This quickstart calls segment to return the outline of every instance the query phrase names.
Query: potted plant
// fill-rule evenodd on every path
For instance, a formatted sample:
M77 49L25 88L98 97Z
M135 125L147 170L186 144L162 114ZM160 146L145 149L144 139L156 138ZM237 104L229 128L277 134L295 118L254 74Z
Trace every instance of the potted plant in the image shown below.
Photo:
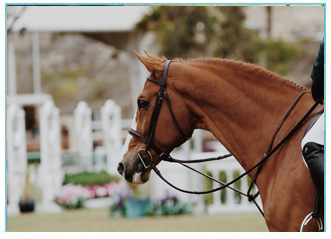
M150 204L150 200L148 194L149 189L148 188L146 184L145 185L141 185L129 184L130 187L133 193L133 197L128 197L125 202L125 216L128 218L136 218L145 216L147 212L147 208L148 208Z
M131 184L121 181L120 186L117 191L113 196L113 202L110 208L110 217L120 217L135 218L145 216L147 211L147 207L150 205L150 201L145 189L144 185L139 185L139 186Z
M27 170L25 184L23 197L20 199L19 206L20 210L22 213L29 212L33 212L34 210L35 202L34 198L30 197L29 194L29 190L31 186L29 182L29 170Z

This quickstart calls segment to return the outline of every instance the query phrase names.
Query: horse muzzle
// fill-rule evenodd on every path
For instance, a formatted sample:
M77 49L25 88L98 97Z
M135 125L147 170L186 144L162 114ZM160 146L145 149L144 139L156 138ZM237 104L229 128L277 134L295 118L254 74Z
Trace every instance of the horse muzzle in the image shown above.
M150 172L149 161L149 157L151 157L150 153L145 153L140 150L132 157L125 157L118 165L117 170L119 173L121 175L129 182L133 184L143 184L145 183L149 180L150 176Z

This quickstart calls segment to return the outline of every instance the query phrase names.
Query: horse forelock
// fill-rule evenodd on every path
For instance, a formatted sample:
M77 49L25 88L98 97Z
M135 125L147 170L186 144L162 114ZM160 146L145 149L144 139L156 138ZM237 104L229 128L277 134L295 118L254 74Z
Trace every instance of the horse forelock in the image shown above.
M200 63L202 66L206 64L227 67L240 70L242 72L254 75L259 78L268 81L274 80L278 83L287 85L296 89L305 90L306 88L292 81L273 72L265 68L254 63L245 62L236 60L220 58L207 57L209 58L193 58L187 59L177 58L173 60L174 62L189 63Z

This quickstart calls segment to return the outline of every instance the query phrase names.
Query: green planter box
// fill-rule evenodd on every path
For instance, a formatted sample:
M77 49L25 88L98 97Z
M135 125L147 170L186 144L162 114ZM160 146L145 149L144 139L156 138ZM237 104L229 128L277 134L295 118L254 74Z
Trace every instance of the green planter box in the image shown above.
M147 208L150 204L150 200L148 199L143 199L145 200L139 199L127 199L125 202L125 216L128 218L135 218L142 217L146 215Z

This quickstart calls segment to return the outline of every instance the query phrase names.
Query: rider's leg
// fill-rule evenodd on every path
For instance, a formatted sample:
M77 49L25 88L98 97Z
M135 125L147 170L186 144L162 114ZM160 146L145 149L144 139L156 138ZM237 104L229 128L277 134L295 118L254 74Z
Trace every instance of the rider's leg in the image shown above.
M302 153L304 158L304 162L309 170L311 176L316 189L318 193L323 200L324 196L324 112L315 123L310 130L304 137L302 141Z

